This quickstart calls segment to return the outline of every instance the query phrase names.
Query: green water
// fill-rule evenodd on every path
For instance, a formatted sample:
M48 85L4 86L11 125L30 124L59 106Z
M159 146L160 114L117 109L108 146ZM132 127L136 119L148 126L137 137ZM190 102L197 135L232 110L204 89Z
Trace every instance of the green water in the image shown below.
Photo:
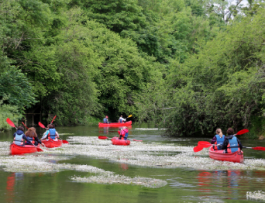
M81 183L71 181L70 177L75 175L86 176L91 175L87 172L69 171L65 171L50 173L24 173L6 172L0 169L0 202L15 202L24 203L33 202L44 203L48 202L65 203L75 202L79 203L92 202L122 203L126 202L131 203L141 202L146 203L175 202L251 202L246 197L246 192L249 191L265 190L265 171L222 170L210 171L201 171L188 168L177 168L173 169L157 168L138 166L114 162L107 159L97 159L93 157L83 156L74 156L70 159L65 161L59 161L59 163L68 163L81 165L85 164L93 166L122 175L132 177L139 176L159 179L167 181L167 185L159 188L149 188L137 185ZM209 138L166 138L161 136L163 131L155 130L137 130L135 126L129 131L131 139L143 140L143 143L157 142L161 143L188 146L195 146L199 140L211 141ZM62 133L61 138L65 140L70 136L94 136L103 135L112 137L117 135L117 128L100 129L96 126L81 127L58 127L57 132ZM260 158L265 159L265 151L244 150L245 159L249 159ZM251 141L242 139L243 146L265 146L265 141ZM13 132L2 133L0 141L11 141ZM43 133L43 129L38 129L39 134Z

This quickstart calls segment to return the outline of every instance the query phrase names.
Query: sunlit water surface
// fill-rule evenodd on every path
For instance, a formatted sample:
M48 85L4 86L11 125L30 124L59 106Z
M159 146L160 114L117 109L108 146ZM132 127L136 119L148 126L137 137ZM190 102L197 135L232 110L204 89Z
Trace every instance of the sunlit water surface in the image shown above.
M117 136L117 128L99 128L96 126L81 126L79 127L58 127L57 131L61 134L61 138L65 140L70 140L70 145L66 148L61 148L65 151L61 154L55 153L61 149L53 150L45 150L45 153L33 155L36 160L45 158L45 161L40 163L39 168L43 164L58 166L58 171L36 172L30 170L31 166L19 166L24 170L28 168L29 172L21 172L20 169L12 169L12 165L7 169L6 165L1 165L0 176L0 202L16 202L23 203L34 202L43 203L49 202L64 203L71 202L81 203L86 202L131 203L142 202L146 203L173 202L264 202L265 200L247 200L246 192L265 191L265 169L260 168L248 170L237 169L234 165L230 170L228 165L225 170L213 169L205 170L199 170L196 166L190 167L189 163L192 159L187 158L186 163L182 167L174 166L167 168L161 160L161 168L158 163L153 166L151 161L147 167L141 162L138 164L131 164L127 158L123 160L104 158L104 146L108 149L111 154L115 149L111 148L111 140L97 140L97 136L102 135L110 137ZM148 154L151 158L164 156L173 158L181 155L182 151L141 151L142 148L157 144L158 148L163 145L168 145L168 147L187 146L191 148L182 148L189 153L193 153L192 157L204 158L206 166L214 164L214 161L208 158L207 151L198 155L192 152L192 146L196 146L199 140L210 141L210 138L170 138L162 137L163 130L156 129L138 126L133 126L129 131L129 138L143 141L139 143L131 141L131 148L134 144L140 151L135 156L140 155L144 156ZM84 165L96 167L97 170L101 169L105 173L109 172L115 175L115 177L125 177L126 184L117 179L115 183L95 183L79 182L73 179L73 177L83 177L88 178L96 175L88 170L79 170L75 168ZM76 137L89 137L94 138L95 142L101 143L102 152L96 148L99 156L93 155L67 154L67 150L71 151L71 144L78 147L78 144L86 150L86 146L93 146L98 147L96 143L93 145L86 145L85 141L82 143L71 142ZM260 159L265 161L265 151L257 151L250 149L244 149L245 160ZM153 181L157 179L161 181L161 185L152 185L155 187L150 187L138 184L138 180L132 184L129 183L136 177L148 178ZM251 141L242 139L243 146L265 146L265 141ZM13 132L1 133L0 142L4 143L12 140ZM4 154L8 147L3 145L0 159L11 159L12 156ZM122 150L122 148L117 148L122 158L125 152L131 155L131 151ZM28 155L23 156L19 156L19 159L27 159ZM39 134L43 133L43 129L38 129ZM202 166L204 161L197 164Z

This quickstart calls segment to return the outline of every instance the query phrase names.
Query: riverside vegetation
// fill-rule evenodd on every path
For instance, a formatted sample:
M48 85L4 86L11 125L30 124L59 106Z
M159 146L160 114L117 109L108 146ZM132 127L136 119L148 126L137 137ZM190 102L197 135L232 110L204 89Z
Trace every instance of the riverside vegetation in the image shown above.
M31 109L37 109L47 117L51 113L57 115L57 125L76 125L99 119L108 114L113 121L122 113L127 115L131 114L140 122L155 122L157 126L167 128L166 134L170 136L190 136L198 134L210 134L217 127L225 128L232 127L238 130L244 127L250 129L249 137L255 137L264 133L264 83L265 13L264 2L249 0L247 4L238 3L232 5L230 1L182 0L18 0L0 1L0 113L0 129L8 129L5 119L8 117L14 121L22 118L25 113Z

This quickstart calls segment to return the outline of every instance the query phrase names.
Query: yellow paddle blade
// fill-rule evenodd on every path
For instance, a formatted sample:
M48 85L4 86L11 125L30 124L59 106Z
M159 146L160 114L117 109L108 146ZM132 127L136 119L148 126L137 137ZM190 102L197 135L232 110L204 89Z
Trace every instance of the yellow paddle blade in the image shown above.
M133 116L131 115L129 115L128 118Z

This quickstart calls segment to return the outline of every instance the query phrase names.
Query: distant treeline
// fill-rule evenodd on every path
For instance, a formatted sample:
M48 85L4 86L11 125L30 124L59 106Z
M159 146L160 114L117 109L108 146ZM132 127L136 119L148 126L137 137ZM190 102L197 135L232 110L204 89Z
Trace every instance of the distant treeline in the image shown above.
M264 89L265 12L263 1L249 1L247 5L238 1L233 4L229 1L181 0L14 0L0 1L0 129L6 128L5 119L9 117L14 120L21 119L26 112L36 110L44 115L57 115L56 123L62 125L73 125L84 124L94 119L100 119L107 115L116 121L120 114L127 115L131 114L140 122L154 122L159 126L168 127L167 134L171 136L182 136L212 133L216 127L226 128L231 126L237 130L251 127L253 135L263 133Z

